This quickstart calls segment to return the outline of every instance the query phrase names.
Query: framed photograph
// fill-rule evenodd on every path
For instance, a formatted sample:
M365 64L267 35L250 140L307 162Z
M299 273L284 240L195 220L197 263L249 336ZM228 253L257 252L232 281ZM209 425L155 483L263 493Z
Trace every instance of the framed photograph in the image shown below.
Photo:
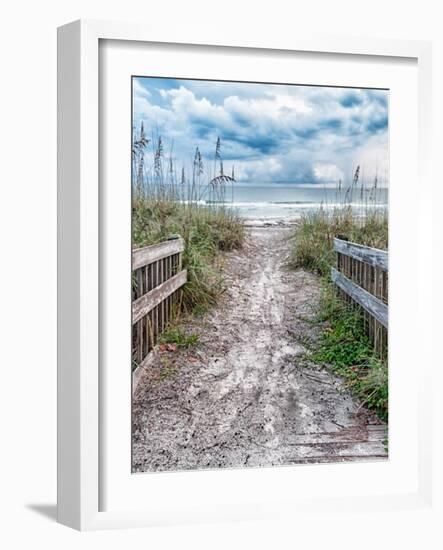
M58 29L59 330L58 385L58 521L80 530L286 516L327 506L365 510L428 506L431 497L429 410L429 365L422 359L430 338L420 321L431 306L423 269L433 251L418 244L430 234L431 220L425 205L430 184L428 155L430 140L430 46L426 43L303 36L219 38L193 37L192 44L184 31L166 35L136 24L80 21Z

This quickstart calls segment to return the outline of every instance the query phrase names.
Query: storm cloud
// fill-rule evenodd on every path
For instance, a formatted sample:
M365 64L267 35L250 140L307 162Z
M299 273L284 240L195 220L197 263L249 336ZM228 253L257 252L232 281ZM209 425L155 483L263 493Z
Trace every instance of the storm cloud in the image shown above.
M159 135L178 166L189 166L196 147L200 149L209 171L213 164L215 145L219 135L222 143L222 155L226 171L234 164L237 179L242 181L304 183L330 183L350 178L357 164L361 164L362 172L371 178L377 172L386 174L388 169L388 91L310 86L223 82L133 77L133 123L136 130L143 121L147 135L155 140Z

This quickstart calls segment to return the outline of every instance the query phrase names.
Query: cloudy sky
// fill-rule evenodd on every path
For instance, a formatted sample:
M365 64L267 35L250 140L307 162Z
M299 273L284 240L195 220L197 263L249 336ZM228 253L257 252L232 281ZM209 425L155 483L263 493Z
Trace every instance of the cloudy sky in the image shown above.
M161 135L164 143L165 153L169 154L172 145L172 155L180 171L182 164L189 168L198 145L209 171L213 163L216 140L219 135L222 143L222 155L226 174L234 163L236 179L243 182L335 183L340 179L348 182L355 167L360 164L364 179L372 180L376 171L382 180L388 173L388 91L305 86L167 79L143 77L133 77L133 125L138 129L142 120L148 137Z

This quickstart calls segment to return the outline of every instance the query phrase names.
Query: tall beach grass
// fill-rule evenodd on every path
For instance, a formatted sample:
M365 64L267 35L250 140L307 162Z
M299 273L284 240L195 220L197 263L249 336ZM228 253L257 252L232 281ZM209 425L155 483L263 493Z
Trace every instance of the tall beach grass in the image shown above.
M244 229L241 220L229 209L216 209L166 200L151 199L147 197L133 199L133 247L141 247L164 241L172 235L178 234L185 240L185 248L182 266L188 270L188 280L183 290L183 304L187 311L204 310L215 302L224 289L219 253L241 247L244 239Z
M364 215L355 212L351 206L346 204L331 210L322 207L315 211L303 214L297 224L292 259L294 266L306 268L323 276L328 276L331 267L335 262L335 254L333 250L333 241L335 237L345 238L350 241L376 248L388 249L388 217L386 208L374 209L368 209Z
M205 162L198 148L196 148L190 161L191 169L188 177L184 165L177 172L171 144L169 153L165 153L165 146L161 136L148 140L142 123L139 133L134 133L133 146L133 162L132 239L134 248L146 246L164 241L177 233L185 240L185 248L182 266L188 270L188 280L183 289L183 306L188 312L204 310L216 302L224 287L221 266L221 253L241 247L244 239L244 230L243 223L230 206L222 203L226 195L226 187L235 183L233 169L232 176L226 176L223 171L220 137L215 145L213 161ZM152 152L152 162L147 161L150 148ZM206 204L202 198L211 204Z

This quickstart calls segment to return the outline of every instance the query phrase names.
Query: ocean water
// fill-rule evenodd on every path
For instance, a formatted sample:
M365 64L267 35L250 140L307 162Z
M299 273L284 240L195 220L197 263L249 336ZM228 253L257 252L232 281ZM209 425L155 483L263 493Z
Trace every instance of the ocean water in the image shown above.
M229 184L226 188L226 202L234 207L240 216L248 219L265 220L286 220L291 219L296 220L304 212L311 210L316 210L321 206L326 209L332 209L341 205L345 202L346 187L339 193L335 187L327 187L320 184L309 184L251 183L245 184L235 183L232 190ZM360 185L346 196L346 203L350 203L355 212L362 215L369 209L373 208L388 207L388 189L379 187L375 192L369 188L361 190Z

